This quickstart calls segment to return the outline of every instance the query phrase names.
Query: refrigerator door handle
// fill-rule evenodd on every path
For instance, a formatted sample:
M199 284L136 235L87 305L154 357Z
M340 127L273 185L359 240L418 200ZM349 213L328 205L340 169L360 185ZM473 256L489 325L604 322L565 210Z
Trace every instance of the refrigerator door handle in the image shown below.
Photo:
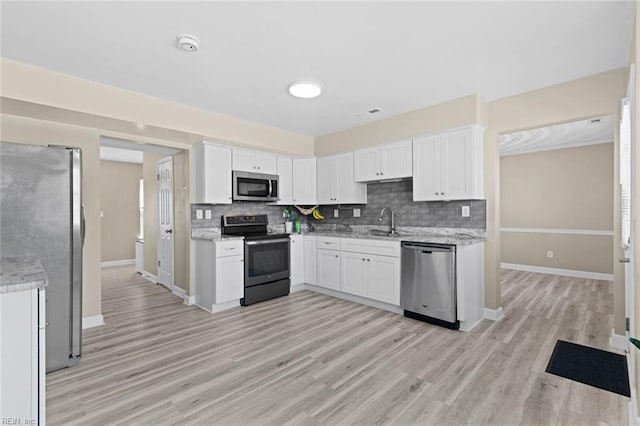
M83 247L85 242L86 226L86 221L85 208L84 203L82 203L81 208L81 237L82 245Z

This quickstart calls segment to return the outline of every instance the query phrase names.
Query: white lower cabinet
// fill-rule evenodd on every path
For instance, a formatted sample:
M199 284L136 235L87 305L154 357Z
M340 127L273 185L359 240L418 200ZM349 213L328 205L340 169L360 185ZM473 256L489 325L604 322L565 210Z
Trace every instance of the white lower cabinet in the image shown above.
M244 260L242 255L236 255L216 258L215 285L215 289L214 294L215 304L219 304L241 299L244 295Z
M400 258L384 256L371 255L367 255L367 297L380 301L395 305L400 305Z
M341 265L342 291L348 293L399 306L400 296L400 271L399 242L393 242L370 240L342 239ZM343 250L356 247L363 251L353 252ZM393 254L389 256L376 254L381 252Z
M209 241L205 240L195 240L195 275L196 285L195 304L210 312L214 312L240 305L239 301L244 295L244 240Z
M0 294L0 416L4 420L20 419L20 423L1 423L4 424L26 424L31 421L41 425L45 425L45 318L45 289L34 289Z
M290 285L293 286L299 285L304 283L305 276L304 265L304 237L301 235L291 235L290 238Z
M366 255L359 253L342 252L341 267L342 291L352 294L365 297L367 296L367 269Z
M340 290L341 288L340 258L341 252L337 250L317 249L317 285L323 287L335 290Z
M303 238L304 250L303 259L304 267L304 282L308 284L316 285L317 281L317 250L316 248L317 240L316 236L305 235Z

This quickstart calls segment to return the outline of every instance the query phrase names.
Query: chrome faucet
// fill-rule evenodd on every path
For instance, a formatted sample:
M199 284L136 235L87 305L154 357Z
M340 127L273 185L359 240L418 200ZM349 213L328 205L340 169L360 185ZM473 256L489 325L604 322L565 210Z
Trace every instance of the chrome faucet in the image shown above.
M378 221L382 222L385 211L389 212L391 216L389 235L394 237L396 229L395 222L395 217L394 213L392 209L388 207L383 207L385 208L382 208L379 214Z

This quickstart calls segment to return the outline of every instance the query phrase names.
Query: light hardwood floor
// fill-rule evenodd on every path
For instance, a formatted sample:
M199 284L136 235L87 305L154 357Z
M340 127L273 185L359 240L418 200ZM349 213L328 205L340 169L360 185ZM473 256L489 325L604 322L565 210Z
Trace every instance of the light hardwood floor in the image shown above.
M609 349L608 339L612 324L612 290L609 282L503 270L502 289L505 318L495 323L485 320L469 333L451 331L380 310L306 291L252 306L213 314L182 304L180 299L125 267L103 270L103 313L107 326L84 330L82 359L78 366L47 375L47 419L49 424L318 424L580 424L627 424L627 398L543 372L557 338Z

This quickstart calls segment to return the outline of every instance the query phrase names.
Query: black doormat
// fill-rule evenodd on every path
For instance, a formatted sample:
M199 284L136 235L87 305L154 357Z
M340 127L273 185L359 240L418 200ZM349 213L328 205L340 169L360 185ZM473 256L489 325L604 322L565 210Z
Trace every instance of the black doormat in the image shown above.
M546 372L553 374L595 387L629 397L630 393L627 365L625 356L602 350L565 341L558 340L547 366Z

